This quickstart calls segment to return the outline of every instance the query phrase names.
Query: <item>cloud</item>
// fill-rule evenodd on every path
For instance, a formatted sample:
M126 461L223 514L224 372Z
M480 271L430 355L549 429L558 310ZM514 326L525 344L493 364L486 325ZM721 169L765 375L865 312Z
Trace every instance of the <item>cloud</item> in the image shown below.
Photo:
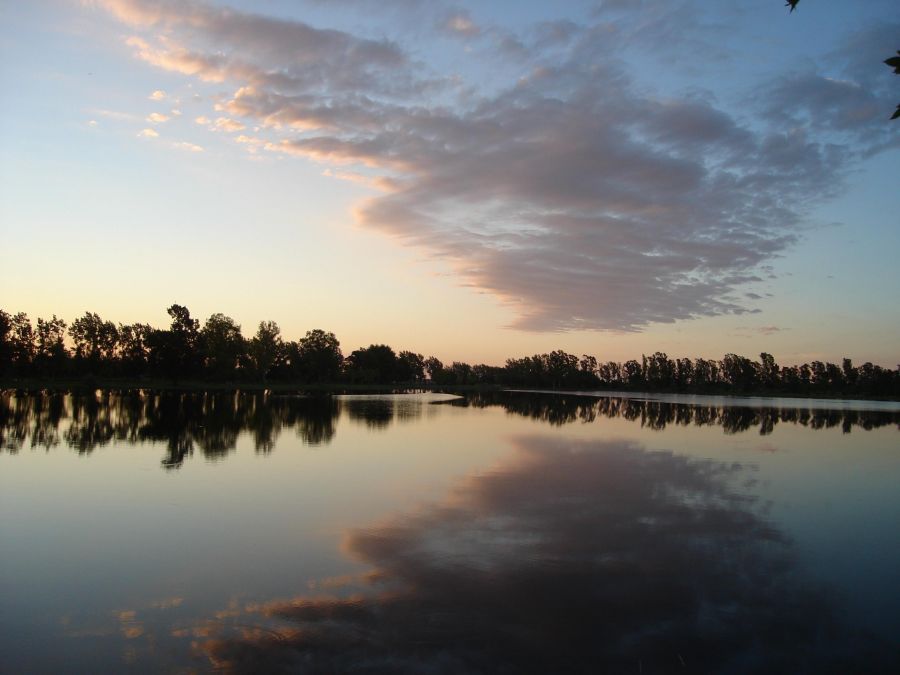
M466 38L476 37L481 33L481 29L473 20L468 12L464 10L458 10L447 13L438 25L439 29L450 35Z
M734 336L745 338L749 338L759 336L767 336L790 330L789 328L781 327L774 325L765 325L761 326L740 326L735 329Z
M140 36L131 36L126 42L140 59L167 70L195 76L205 81L220 82L230 79L242 79L252 83L304 88L374 90L381 92L394 87L405 89L396 79L396 69L408 64L407 58L398 46L388 41L360 38L342 31L318 29L302 22L275 19L212 6L202 2L180 3L156 2L149 0L100 0L98 4L137 29L154 29L153 43ZM213 44L211 51L202 51L205 44ZM197 43L197 48L185 46L188 41Z
M228 132L235 132L244 130L246 128L244 124L236 120L224 117L220 117L216 119L214 124L216 129L222 129Z
M170 118L169 116L158 112L154 112L147 116L146 121L156 124L163 123L169 120Z
M151 128L146 128L137 133L138 137L154 138L159 136L158 132Z
M98 115L111 120L132 122L141 119L138 115L131 113L120 111L102 109L98 109L93 111Z
M629 40L677 39L679 45L705 43L718 29L690 3L642 2L640 13L620 2L604 2L592 23L554 22L538 25L521 38L509 32L507 53L528 66L526 75L481 92L474 86L462 87L421 67L395 43L194 2L185 4L129 0L106 0L100 4L141 33L127 40L138 58L164 69L234 87L234 96L217 104L219 111L284 133L261 148L340 167L335 176L377 175L385 192L357 205L354 212L360 223L450 264L461 283L492 294L515 311L514 328L538 331L589 329L640 331L649 325L706 316L757 312L755 285L772 274L764 267L794 244L810 210L838 192L856 160L889 144L888 131L872 131L881 94L850 76L831 80L817 71L785 75L757 91L754 119L730 113L707 95L661 95L638 83L619 55ZM481 30L464 11L447 13L442 28L469 37ZM223 116L215 126L239 132L245 124Z
M207 125L211 123L212 121L211 119L205 116L199 116L194 119L195 123L202 125Z
M758 332L763 335L769 335L786 330L774 325L769 325L765 326L762 326L757 329Z
M171 145L176 148L186 150L193 152L203 152L204 148L198 145L188 142L181 141L183 142L176 142Z
M790 124L816 132L824 140L839 143L852 142L856 154L865 156L900 145L900 138L895 125L884 124L896 107L896 92L889 69L877 67L884 57L896 50L896 36L900 31L900 23L889 21L855 32L817 63L795 72L780 75L765 85L765 95L757 97L757 103L764 116L783 125Z
M164 100L167 95L165 91L161 90L156 90L148 97L150 100L157 101Z

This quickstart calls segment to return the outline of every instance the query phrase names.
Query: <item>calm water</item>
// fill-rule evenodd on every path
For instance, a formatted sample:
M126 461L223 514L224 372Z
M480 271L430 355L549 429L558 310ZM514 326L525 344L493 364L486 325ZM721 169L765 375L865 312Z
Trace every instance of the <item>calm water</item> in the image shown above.
M254 395L145 395L0 396L0 672L348 672L511 673L900 672L900 412L896 405L812 407L804 402L760 399L738 408L723 400L685 402L516 393L460 398L432 394L315 399Z

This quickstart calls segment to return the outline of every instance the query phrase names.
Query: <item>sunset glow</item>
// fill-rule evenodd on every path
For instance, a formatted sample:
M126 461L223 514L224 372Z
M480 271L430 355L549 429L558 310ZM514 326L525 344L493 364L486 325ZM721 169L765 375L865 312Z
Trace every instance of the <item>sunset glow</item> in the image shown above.
M261 320L275 320L290 340L316 327L335 332L346 352L374 342L444 359L501 365L506 358L558 349L622 361L659 350L677 356L773 353L782 364L846 357L894 368L900 359L899 191L900 123L888 120L900 97L897 79L882 62L900 47L900 13L895 2L806 2L789 14L781 2L427 2L416 0L169 2L162 0L45 1L2 4L0 143L1 308L70 320L90 311L117 322L168 324L166 307L179 302L201 320L218 311L233 317L249 335Z

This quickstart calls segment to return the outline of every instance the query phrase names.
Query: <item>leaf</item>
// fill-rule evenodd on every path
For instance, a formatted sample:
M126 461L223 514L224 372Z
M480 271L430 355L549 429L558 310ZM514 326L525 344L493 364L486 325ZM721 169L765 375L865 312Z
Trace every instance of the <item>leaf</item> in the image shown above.
M889 58L883 62L890 67L894 68L894 74L900 74L900 52L898 52L898 56Z

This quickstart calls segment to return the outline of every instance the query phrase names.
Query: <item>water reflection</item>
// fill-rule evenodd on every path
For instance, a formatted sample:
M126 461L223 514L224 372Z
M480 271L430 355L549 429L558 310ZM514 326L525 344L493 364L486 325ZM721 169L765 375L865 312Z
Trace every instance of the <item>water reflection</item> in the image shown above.
M98 392L89 396L52 393L21 394L0 392L0 447L13 454L24 447L50 449L63 443L83 455L115 441L165 443L166 453L161 466L176 469L197 450L206 458L223 458L235 450L240 433L250 432L256 452L271 453L281 432L294 432L306 445L326 445L333 439L338 418L342 414L374 431L419 420L432 402L477 407L501 407L510 413L558 425L609 418L622 418L659 431L670 425L720 426L728 435L754 430L765 436L779 423L799 424L813 429L840 427L847 434L854 428L867 430L887 425L900 425L900 412L885 411L836 410L780 407L734 407L718 405L697 405L619 398L596 398L574 395L501 392L471 394L464 398L392 395L382 396L309 397L243 393L211 394L128 392Z
M464 480L444 501L348 534L345 551L370 567L370 573L354 579L330 580L330 595L302 596L245 611L234 621L259 624L263 616L284 622L279 630L215 637L201 644L216 668L234 672L636 672L858 672L862 664L872 671L896 658L887 645L843 625L828 594L798 578L789 541L766 520L764 507L739 491L749 468L648 451L630 442L588 442L530 436L517 439L515 455L496 470Z
M487 392L468 395L466 399L454 404L481 407L500 406L511 413L546 422L557 426L575 422L593 422L599 418L621 418L639 423L643 427L661 431L670 425L721 426L725 433L734 434L756 429L762 435L770 434L778 422L797 424L814 429L841 427L844 433L850 433L854 427L867 430L889 425L897 425L900 429L900 412L881 410L855 410L781 406L758 407L679 403L616 397L595 397L591 396L526 392Z
M328 444L335 432L335 424L340 408L338 401L331 397L286 397L261 394L149 394L142 392L113 393L101 391L94 395L73 395L53 394L15 395L7 392L0 395L0 445L9 452L16 452L25 447L50 449L64 440L67 446L85 455L116 440L130 443L157 442L166 444L166 455L162 461L163 467L176 468L198 448L204 457L214 459L226 456L236 448L238 437L244 431L250 431L256 452L266 453L271 451L283 429L292 430L308 445Z

